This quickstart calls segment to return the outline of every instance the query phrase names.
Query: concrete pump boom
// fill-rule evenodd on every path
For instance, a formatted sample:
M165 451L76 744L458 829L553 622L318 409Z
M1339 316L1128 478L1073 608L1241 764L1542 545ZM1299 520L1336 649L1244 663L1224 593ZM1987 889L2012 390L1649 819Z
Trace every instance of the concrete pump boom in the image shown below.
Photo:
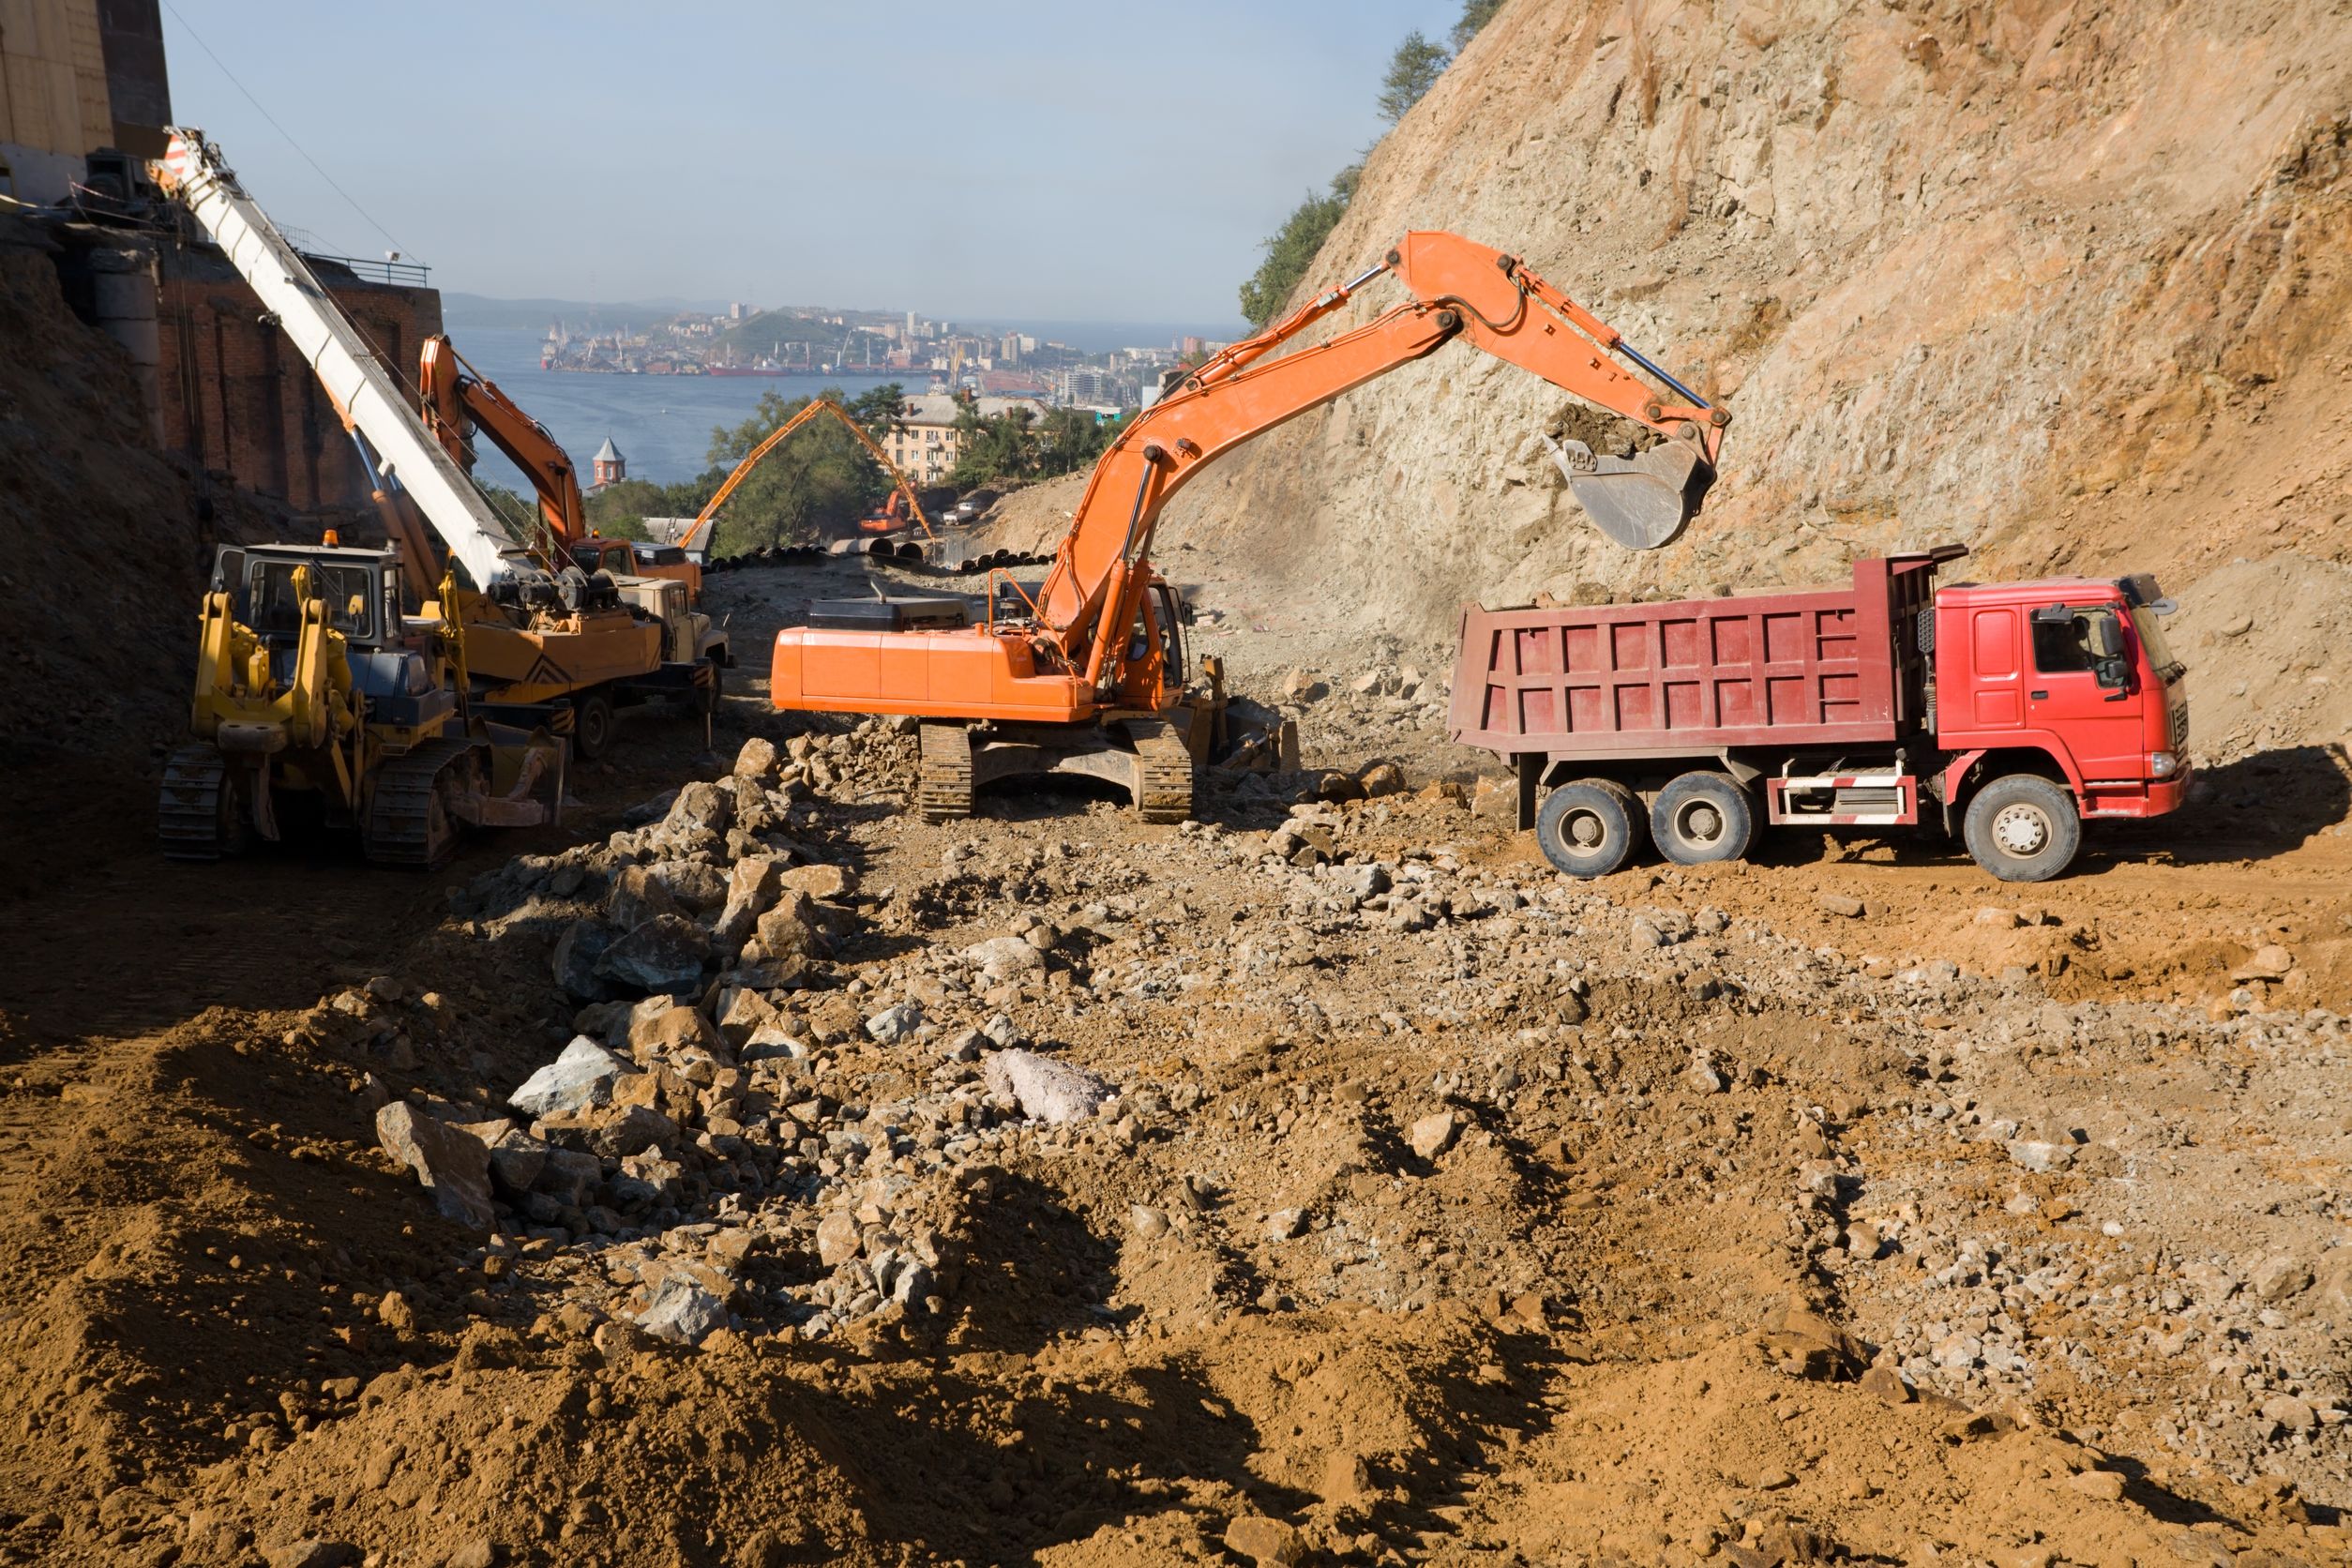
M547 578L544 571L430 430L358 331L313 275L304 259L240 185L215 147L194 128L172 128L169 147L158 169L161 187L180 201L230 260L313 369L343 422L373 453L377 482L396 481L481 590L498 581Z

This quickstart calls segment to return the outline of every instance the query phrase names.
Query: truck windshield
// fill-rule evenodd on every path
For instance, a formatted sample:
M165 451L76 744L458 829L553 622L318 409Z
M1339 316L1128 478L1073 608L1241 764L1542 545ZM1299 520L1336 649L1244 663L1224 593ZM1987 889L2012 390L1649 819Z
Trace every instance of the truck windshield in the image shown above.
M2135 629L2154 672L2160 680L2169 681L2185 671L2185 667L2171 651L2161 626L2160 618L2150 607L2140 605L2133 607L2130 612Z

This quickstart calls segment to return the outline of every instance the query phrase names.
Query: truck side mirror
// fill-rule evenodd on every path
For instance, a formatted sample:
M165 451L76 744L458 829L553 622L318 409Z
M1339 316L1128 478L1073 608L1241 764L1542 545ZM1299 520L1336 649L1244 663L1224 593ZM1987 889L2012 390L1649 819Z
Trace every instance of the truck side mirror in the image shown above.
M2123 657L2112 656L2103 656L2096 659L2094 666L2094 679L2101 687L2119 691L2129 688L2129 664Z
M2102 614L2091 617L2089 623L2092 650L2097 658L2103 662L2120 659L2124 652L2119 626L2114 616Z

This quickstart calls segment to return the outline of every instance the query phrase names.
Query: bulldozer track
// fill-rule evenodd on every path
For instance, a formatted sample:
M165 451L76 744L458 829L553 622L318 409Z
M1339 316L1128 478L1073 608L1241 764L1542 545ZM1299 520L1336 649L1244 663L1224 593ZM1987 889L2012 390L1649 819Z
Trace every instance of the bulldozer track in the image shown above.
M1194 789L1194 762L1184 738L1171 724L1159 720L1130 720L1124 725L1136 755L1134 798L1138 816L1147 822L1181 822L1191 818Z
M227 760L217 748L207 744L192 744L176 748L167 761L159 798L158 830L163 854L173 859L215 861L233 847L224 841L222 792L230 788Z
M937 822L967 818L972 814L973 791L971 732L960 724L927 722L920 726L920 757L916 795L919 813L924 821Z
M441 740L427 743L383 763L378 770L363 832L363 850L369 862L430 869L446 863L456 848L460 824L440 794L444 775L471 756L475 747L467 741Z

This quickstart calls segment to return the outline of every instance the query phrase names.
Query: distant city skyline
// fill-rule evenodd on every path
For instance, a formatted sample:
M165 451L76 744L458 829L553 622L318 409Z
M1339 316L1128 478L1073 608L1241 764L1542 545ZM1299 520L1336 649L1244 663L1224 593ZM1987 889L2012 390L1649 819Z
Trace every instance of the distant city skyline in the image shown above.
M791 8L701 6L661 14L535 3L487 7L412 0L392 27L377 8L176 0L164 13L175 118L202 126L272 214L319 249L374 258L393 249L431 266L436 286L495 298L701 299L917 310L961 321L1239 324L1234 293L1291 206L1378 140L1380 78L1396 43L1410 28L1441 38L1460 10L1459 0L1326 0L1273 7L1199 0L1182 13L1037 0L1017 7ZM223 64L300 145L296 151L223 74Z

